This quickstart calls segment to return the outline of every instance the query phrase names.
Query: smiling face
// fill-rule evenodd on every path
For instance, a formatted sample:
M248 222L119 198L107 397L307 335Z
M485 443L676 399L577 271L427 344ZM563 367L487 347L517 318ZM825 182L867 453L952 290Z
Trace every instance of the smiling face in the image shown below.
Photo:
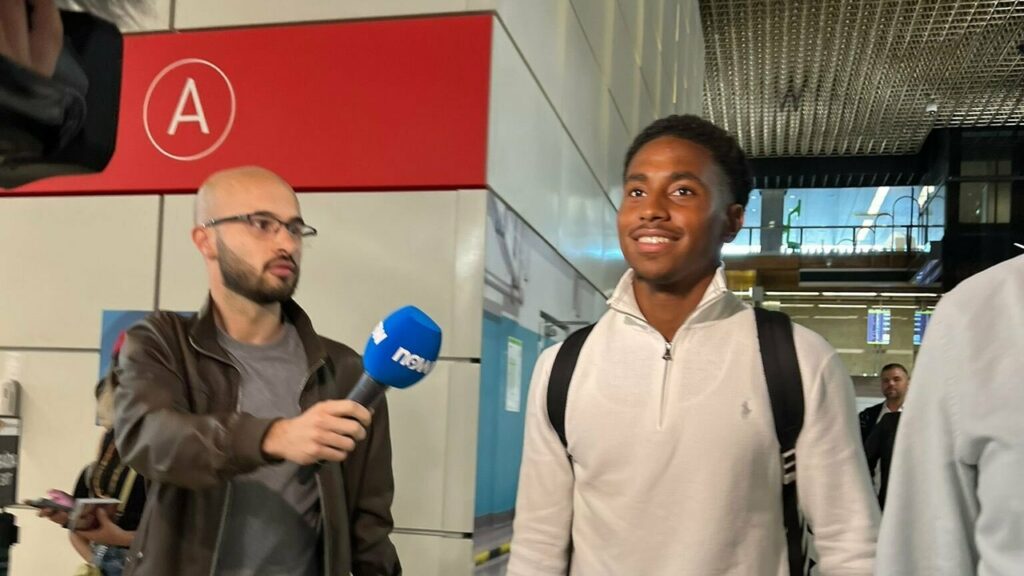
M627 166L624 185L624 197L618 213L618 229L621 248L627 262L635 272L636 279L660 290L669 290L712 275L719 265L722 244L732 240L743 225L743 207L732 200L726 176L706 148L691 141L664 135L649 142L639 149Z

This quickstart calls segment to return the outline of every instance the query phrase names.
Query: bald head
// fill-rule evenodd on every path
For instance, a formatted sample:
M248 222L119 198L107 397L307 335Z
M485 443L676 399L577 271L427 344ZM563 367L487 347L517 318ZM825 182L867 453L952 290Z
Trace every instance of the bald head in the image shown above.
M294 191L288 183L274 172L258 166L245 166L222 170L211 175L199 188L195 201L194 217L197 227L212 219L255 211L246 208L250 205L254 206L265 196L289 196L297 213L298 205Z

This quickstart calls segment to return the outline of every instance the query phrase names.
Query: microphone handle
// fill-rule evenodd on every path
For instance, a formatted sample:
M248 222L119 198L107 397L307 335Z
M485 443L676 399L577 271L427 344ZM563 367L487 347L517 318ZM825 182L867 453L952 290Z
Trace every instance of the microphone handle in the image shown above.
M346 399L353 401L367 408L372 408L385 394L387 387L373 379L370 375L365 372L361 376L353 390L349 394Z
M384 395L388 387L381 384L364 372L361 376L356 385L346 399L357 403L367 408L372 408ZM300 482L304 484L310 481L322 465L323 461L314 464L303 466L299 469L298 475Z

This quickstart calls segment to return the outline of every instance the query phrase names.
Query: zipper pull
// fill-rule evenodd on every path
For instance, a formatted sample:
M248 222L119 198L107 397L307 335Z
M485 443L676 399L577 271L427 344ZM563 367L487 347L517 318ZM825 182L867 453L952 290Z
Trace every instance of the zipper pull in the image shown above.
M668 361L672 361L671 349L672 351L672 342L665 342L665 353L662 358L663 360Z

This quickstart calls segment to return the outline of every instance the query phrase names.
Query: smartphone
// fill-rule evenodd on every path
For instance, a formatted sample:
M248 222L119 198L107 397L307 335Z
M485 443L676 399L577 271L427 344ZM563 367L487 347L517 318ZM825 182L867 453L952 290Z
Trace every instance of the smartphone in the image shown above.
M27 505L39 509L49 509L57 511L71 512L72 507L54 501L48 498L38 498L23 501Z

